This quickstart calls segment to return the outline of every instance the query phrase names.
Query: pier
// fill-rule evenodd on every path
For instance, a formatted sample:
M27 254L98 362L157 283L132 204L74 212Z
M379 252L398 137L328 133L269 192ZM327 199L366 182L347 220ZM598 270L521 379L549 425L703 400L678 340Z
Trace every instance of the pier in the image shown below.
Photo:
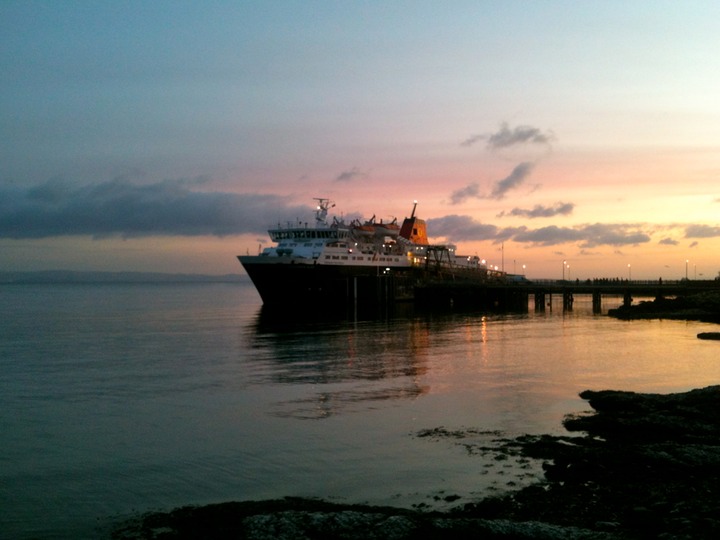
M623 297L623 305L631 305L634 298L658 298L684 296L711 291L720 291L720 280L608 280L604 279L580 281L558 280L523 280L515 281L510 279L492 281L482 284L461 281L453 282L430 282L415 286L413 298L417 304L439 307L449 307L491 309L502 311L528 311L531 300L536 311L544 311L552 308L553 297L562 297L562 310L571 311L576 298L583 295L592 297L593 312L602 313L603 297Z
M583 281L543 280L536 280L525 285L529 295L533 296L536 311L543 311L547 305L551 305L552 295L558 295L562 297L562 305L564 310L571 310L576 296L581 295L592 295L593 311L597 313L601 312L603 296L623 297L623 305L630 305L635 297L648 297L657 298L683 296L711 291L720 291L720 281L716 280L620 280L608 280L600 279Z
M476 310L494 312L526 312L532 307L536 311L552 310L556 299L561 298L562 311L572 311L575 300L582 296L591 297L593 313L602 313L604 299L621 297L624 305L631 305L635 298L652 299L685 296L711 291L720 292L720 280L611 280L607 279L585 280L528 280L523 277L499 273L489 274L480 280L469 275L427 272L420 268L409 272L382 271L345 275L338 273L335 267L316 265L297 266L294 280L282 279L268 274L275 266L268 266L265 273L272 284L284 284L284 287L267 287L263 301L269 308L287 310L289 305L302 305L306 308L323 310L332 307L351 312L375 313L379 309L383 311L397 304L413 304L418 307L434 310Z

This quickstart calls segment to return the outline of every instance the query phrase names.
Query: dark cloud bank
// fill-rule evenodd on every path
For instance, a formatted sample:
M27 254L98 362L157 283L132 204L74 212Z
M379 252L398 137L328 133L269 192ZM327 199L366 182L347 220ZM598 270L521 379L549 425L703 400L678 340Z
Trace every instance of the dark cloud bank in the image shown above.
M313 208L290 204L288 199L272 195L227 193L193 190L203 184L202 180L168 180L152 184L139 185L123 180L114 180L108 182L77 187L65 182L53 181L25 190L0 188L0 238L39 238L69 235L114 236L132 237L162 235L192 236L205 235L221 236L244 233L265 234L268 227L274 223L312 217Z
M652 241L650 227L643 224L605 223L586 224L570 227L559 227L554 225L533 229L525 227L498 227L494 225L479 223L469 216L452 215L428 220L428 227L435 236L443 236L454 242L483 240L497 242L511 240L515 242L539 246L552 246L570 243L576 244L582 248L591 248L601 246L623 246L645 244ZM685 238L720 236L720 228L697 225L685 225ZM658 243L669 245L677 245L677 241L670 241L666 238Z
M134 184L122 178L107 182L78 187L62 181L54 181L30 188L0 187L0 238L38 238L79 235L100 237L182 236L252 234L265 235L268 227L299 220L308 221L312 227L314 207L293 204L289 198L263 194L244 194L202 191L203 180L168 180L151 184ZM651 242L651 227L640 224L592 224L569 227L550 226L534 229L524 227L500 227L479 222L466 215L450 215L428 220L429 229L433 237L444 237L453 242L474 241L513 241L532 245L551 246L566 243L576 243L582 247L635 245ZM537 207L529 210L515 209L513 213L530 218L537 214L562 214L572 210L572 204L558 203L552 208ZM720 236L720 228L703 225L685 225L685 238L706 238ZM660 243L669 244L675 243L666 237Z

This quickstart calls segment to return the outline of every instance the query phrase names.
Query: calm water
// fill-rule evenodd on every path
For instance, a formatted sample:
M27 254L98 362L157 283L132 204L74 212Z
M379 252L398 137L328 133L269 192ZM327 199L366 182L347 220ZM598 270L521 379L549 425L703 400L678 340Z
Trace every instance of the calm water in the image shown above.
M298 322L278 321L262 317L259 298L251 286L243 284L169 284L0 286L0 538L95 538L108 524L136 512L195 504L286 496L316 496L340 502L364 502L402 506L424 503L443 509L435 496L460 495L457 504L536 479L537 469L470 454L457 441L416 437L418 431L429 428L499 430L509 436L524 433L562 433L562 415L588 408L576 395L586 388L670 392L719 383L718 343L695 339L709 324L666 321L623 322L591 314L590 304L576 298L574 312L564 315L558 306L544 314L489 316L459 314L389 318L381 321L311 322L300 305L293 308ZM470 442L488 442L495 436L479 434Z

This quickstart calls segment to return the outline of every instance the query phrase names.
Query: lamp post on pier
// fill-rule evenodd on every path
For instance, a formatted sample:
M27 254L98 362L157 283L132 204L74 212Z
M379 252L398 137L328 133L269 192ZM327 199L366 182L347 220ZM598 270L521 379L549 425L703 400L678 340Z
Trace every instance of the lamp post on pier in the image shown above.
M690 260L686 259L685 264L685 279L687 282L688 278L688 265L689 261Z
M628 269L628 281L631 281L631 265L630 263L627 265Z

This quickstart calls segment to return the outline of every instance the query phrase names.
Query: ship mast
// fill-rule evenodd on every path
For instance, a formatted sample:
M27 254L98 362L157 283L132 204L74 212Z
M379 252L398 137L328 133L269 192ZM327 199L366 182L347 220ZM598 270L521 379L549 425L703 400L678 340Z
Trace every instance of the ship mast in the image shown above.
M314 198L318 203L316 210L316 214L315 221L316 228L322 226L327 226L326 220L329 208L336 206L329 199L321 198Z

